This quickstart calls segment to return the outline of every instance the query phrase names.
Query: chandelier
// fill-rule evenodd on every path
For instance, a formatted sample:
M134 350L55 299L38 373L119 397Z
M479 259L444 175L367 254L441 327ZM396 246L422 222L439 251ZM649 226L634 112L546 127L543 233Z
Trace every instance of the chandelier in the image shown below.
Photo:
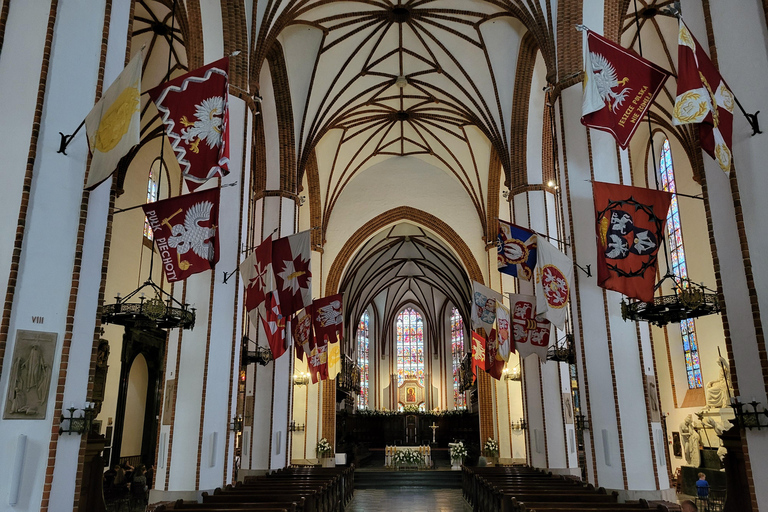
M179 302L149 279L141 286L123 298L118 293L113 304L104 304L100 310L102 322L126 326L142 323L161 329L171 329L175 328L192 329L195 323L195 308L190 308L188 304ZM153 294L149 299L144 291L145 287ZM138 297L138 302L134 301Z
M653 302L647 302L623 299L621 305L621 312L623 320L642 321L647 321L652 324L661 327L669 323L678 323L684 320L719 313L721 309L716 293L703 285L695 283L686 278L681 278L669 273L655 286L654 291L659 289L666 279L671 279L674 283L672 294L655 297Z

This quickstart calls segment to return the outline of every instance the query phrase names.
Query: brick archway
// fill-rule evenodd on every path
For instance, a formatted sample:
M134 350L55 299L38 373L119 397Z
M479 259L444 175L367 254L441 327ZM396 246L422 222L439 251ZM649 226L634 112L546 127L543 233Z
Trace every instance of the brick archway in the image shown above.
M479 266L471 251L462 238L447 224L438 218L424 211L409 206L401 206L385 212L370 220L356 231L346 242L332 264L326 281L325 296L337 293L343 272L357 249L373 235L388 225L401 221L410 221L420 225L432 231L442 238L458 255L471 279L484 284L484 279Z

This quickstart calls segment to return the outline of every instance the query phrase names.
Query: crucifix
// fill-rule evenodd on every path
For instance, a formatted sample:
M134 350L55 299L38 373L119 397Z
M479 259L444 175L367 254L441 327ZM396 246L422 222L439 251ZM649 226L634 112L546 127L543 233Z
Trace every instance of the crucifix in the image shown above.
M433 443L436 443L435 437L436 433L436 429L440 427L436 425L434 421L432 422L434 423L430 426L428 427L431 428L433 431Z

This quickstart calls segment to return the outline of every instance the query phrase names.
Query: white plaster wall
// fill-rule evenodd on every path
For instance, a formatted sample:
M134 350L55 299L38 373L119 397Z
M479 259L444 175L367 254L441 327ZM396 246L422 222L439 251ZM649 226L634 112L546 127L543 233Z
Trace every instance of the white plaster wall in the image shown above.
M71 3L58 9L32 181L16 290L13 301L4 369L0 376L0 389L5 398L8 384L7 380L18 328L54 332L57 337L45 420L0 420L0 459L13 460L20 433L28 437L19 490L19 501L13 510L37 510L40 506L52 429L60 422L53 415L62 349L66 332L67 311L72 284L72 274L87 150L82 142L72 145L68 157L56 154L60 138L57 131L71 131L93 106L104 15L103 3L84 5ZM8 270L19 208L20 187L25 171L40 72L40 64L50 3L15 4L9 16L0 68L0 87L14 95L15 101L6 105L16 123L3 123L0 129L3 150L10 158L4 157L2 211L11 221L0 231L5 247L1 256L4 268ZM59 503L52 501L51 510L70 510L75 486L73 464L80 446L80 436L60 437L50 499L63 498ZM91 329L87 337L72 340L68 370L77 378L68 380L63 399L65 407L71 402L83 407L91 349L94 309L90 310ZM0 479L0 494L7 497L11 483L9 470L8 477ZM44 317L42 324L32 324L32 316ZM55 247L57 257L51 258L51 247ZM85 19L89 29L78 26ZM9 503L4 499L2 507L6 511ZM7 280L7 271L1 275Z
M747 320L751 317L743 274L739 264L723 264L738 256L732 201L729 197L727 181L712 160L706 155L704 161L709 191L712 198L712 218L720 257L723 286L730 322L730 331L740 393L744 400L754 398L764 404L768 401L766 394L765 377L760 368L758 350L765 350L765 346L756 347L753 322ZM768 58L765 44L766 31L762 6L757 1L745 2L737 10L723 3L710 4L720 69L730 87L749 113L759 109L763 99L763 89L755 84L763 84L768 77ZM766 204L761 193L768 185L768 177L761 170L768 159L768 149L763 136L750 137L751 132L743 116L736 111L734 120L733 155L749 247L755 288L762 324L765 325L768 306L768 266L763 255L768 247L763 222L766 215ZM747 431L747 441L757 500L761 505L768 502L768 488L758 483L768 470L768 435L763 431ZM690 27L697 35L705 33L698 24Z
M0 287L6 289L19 213L23 181L25 173L39 82L46 31L51 2L35 2L25 2L10 9L4 36L3 50L0 54L0 88L4 97L15 99L4 103L4 118L15 122L0 122L0 150L4 156L0 165L1 173L0 184L0 217L9 221L0 223L0 238L3 242L0 251ZM78 113L67 120L60 130L71 134L83 116ZM80 143L84 144L84 137L80 134Z
M232 278L223 284L223 272L232 272L240 264L239 225L234 221L241 215L242 177L250 173L238 173L244 168L243 155L243 136L230 136L230 174L221 180L222 185L237 184L220 189L220 219L228 219L219 223L219 261L214 272L213 314L210 326L210 350L208 356L206 394L204 404L202 451L199 489L215 488L221 484L230 462L224 455L229 427L228 410L237 399L234 394L231 403L228 399L233 377L238 375L238 364L232 365L233 350L240 345L240 333L233 324L233 308L240 313L241 308L235 307L237 297L241 295L242 283ZM231 134L248 133L247 112L245 102L230 95L229 100Z
M416 158L404 157L389 160L368 169L349 184L341 195L328 222L324 259L328 261L328 269L351 234L371 219L382 213L398 206L408 206L428 212L444 221L468 244L481 269L487 268L486 257L480 231L479 220L476 215L466 213L475 211L465 192L458 182L442 171Z

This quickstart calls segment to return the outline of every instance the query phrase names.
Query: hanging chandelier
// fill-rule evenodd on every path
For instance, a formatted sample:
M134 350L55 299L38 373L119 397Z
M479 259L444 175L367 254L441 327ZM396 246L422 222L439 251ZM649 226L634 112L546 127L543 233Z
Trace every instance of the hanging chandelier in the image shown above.
M118 293L113 304L106 304L101 307L100 312L102 322L126 326L132 326L138 323L161 329L171 329L175 328L192 329L195 323L195 308L190 308L188 304L180 302L159 287L150 279L141 286L123 298ZM153 296L148 298L144 291L145 287Z
M621 312L623 320L646 321L657 326L662 327L669 323L678 323L684 320L719 313L721 309L717 295L714 291L701 284L697 284L686 278L681 278L669 273L654 287L654 291L658 290L666 279L671 279L674 283L672 294L655 297L653 302L647 302L623 299L621 305Z

